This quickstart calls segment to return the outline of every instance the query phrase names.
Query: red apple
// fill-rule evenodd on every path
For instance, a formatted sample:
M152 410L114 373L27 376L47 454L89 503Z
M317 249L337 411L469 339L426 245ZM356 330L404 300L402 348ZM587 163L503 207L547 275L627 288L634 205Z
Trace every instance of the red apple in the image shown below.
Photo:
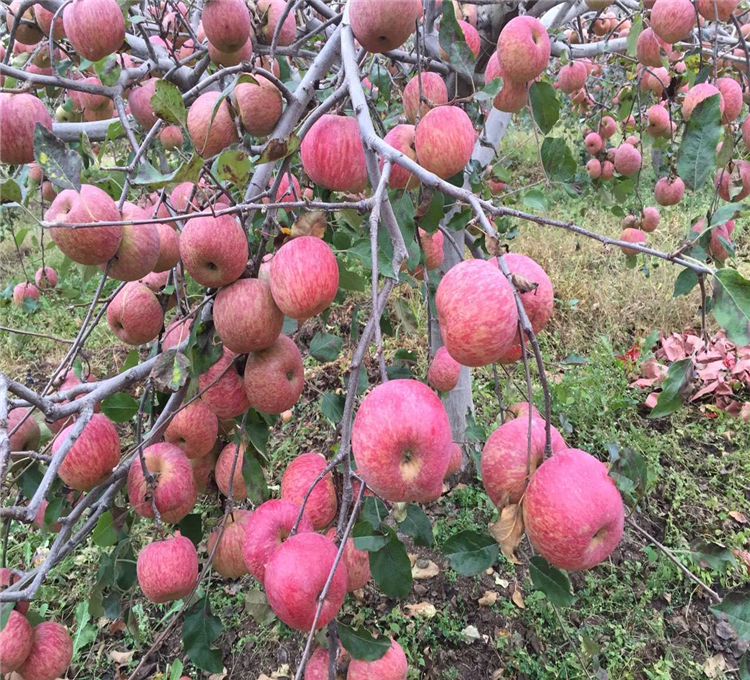
M625 228L620 235L620 240L636 244L645 244L646 240L645 233L639 229L635 228ZM629 256L636 255L641 251L624 246L620 246L623 253Z
M256 27L256 34L263 43L267 44L271 44L275 31L286 5L286 0L258 0L257 7L261 21L260 25ZM296 34L296 21L294 12L289 12L285 19L279 32L277 44L280 46L289 46L294 42Z
M36 23L33 8L29 7L24 12L19 19L15 37L16 41L22 45L37 45L44 35ZM6 20L7 34L9 34L14 24L19 13L20 5L20 0L13 0L7 8Z
M724 110L724 101L719 90L713 85L709 83L701 83L692 87L686 95L682 105L682 112L685 120L689 120L693 110L699 103L715 95L719 95L720 103L720 110L723 116Z
M422 4L420 0L351 0L349 7L349 17L352 29L357 40L367 51L374 53L384 53L401 47L415 31L416 23L422 13Z
M498 427L489 437L482 452L482 480L486 491L492 502L500 509L508 503L517 504L523 496L529 478L543 461L545 445L545 422L541 417L533 416L530 437L528 415L522 414ZM552 453L558 453L567 449L565 442L557 430L552 426ZM529 472L527 476L527 460L529 465Z
M702 17L710 21L715 21L728 22L739 3L739 0L697 0L697 8Z
M180 248L179 233L169 224L159 223L154 225L159 235L159 251L157 260L153 267L153 272L158 273L167 272L175 266L176 266L180 258Z
M229 497L230 493L230 481L231 479L232 495L234 501L244 501L247 497L247 489L242 470L245 449L245 445L241 443L238 454L236 442L229 442L222 450L217 460L214 471L215 480L220 491L224 496ZM232 478L232 470L234 466L234 475ZM235 463L235 455L237 455L236 465Z
M207 455L213 447L218 436L218 420L215 414L200 400L196 400L177 412L167 427L164 433L164 440L179 447L189 459L200 458Z
M598 133L591 132L585 137L584 144L587 151L590 155L595 155L602 151L604 145L603 141L601 137Z
M31 649L24 663L19 667L18 672L24 680L53 680L65 674L73 655L73 643L67 630L64 626L52 621L44 621L34 627Z
M71 228L64 226L51 228L49 232L52 239L64 254L77 263L87 265L96 265L108 262L116 253L122 239L123 229L118 225L78 228ZM83 224L95 222L121 222L121 214L111 197L101 189L92 185L83 185L80 192L73 190L65 190L59 193L45 214L45 221L70 225Z
M731 235L735 226L734 219L725 223L717 225L712 228L708 245L708 251L713 258L722 263L731 256L725 244L732 244ZM705 228L705 219L701 218L691 227L691 236L694 238L702 232Z
M13 290L13 301L15 305L20 307L26 298L37 300L39 299L39 291L34 284L27 282L23 282L16 285Z
M207 542L207 549L210 556L218 540L218 545L215 550L212 565L223 578L235 579L247 574L248 570L243 557L243 547L246 527L252 511L235 509L228 516L220 540L219 536L219 526L209 534Z
M153 501L163 521L172 524L176 524L192 511L197 499L197 489L189 460L178 446L168 443L157 443L142 449L147 470L155 477L155 487L153 491ZM150 518L154 516L152 504L152 492L146 481L139 456L135 456L129 468L127 484L129 500L135 512L144 517Z
M617 125L615 120L610 116L604 116L601 121L599 127L599 133L602 139L608 139L614 135L617 129Z
M485 84L488 84L497 77L501 78L503 82L500 90L493 101L493 107L499 110L510 113L514 113L519 111L525 107L528 101L528 96L527 83L510 79L504 73L498 61L497 52L493 52L487 64L485 72Z
M605 465L589 454L576 449L568 449L553 456L544 462L533 475L528 485L523 506L525 527L530 540L539 553L552 565L570 571L589 569L603 561L617 546L623 531L624 511L621 496Z
M635 147L628 143L623 143L616 149L614 163L615 170L622 175L628 177L637 174L641 167L641 154Z
M443 479L450 460L451 431L445 408L437 395L424 384L415 380L400 379L378 385L363 400L355 418L352 430L352 449L360 476L377 495L394 502L427 502L438 498L441 492Z
M196 459L189 459L193 473L193 477L199 494L207 493L210 476L214 469L217 458L217 452L215 446L207 455Z
M371 577L371 573L369 563L369 553L363 550L359 550L355 547L353 538L349 535L342 556L342 560L346 567L347 571L347 591L352 592L360 589L364 587ZM335 527L331 527L325 534L331 541L335 541L337 532Z
M281 484L281 498L292 502L301 507L304 497L319 474L323 472L327 465L327 460L320 453L310 452L300 455L291 462L282 475ZM332 474L330 472L313 487L305 506L305 515L309 517L315 530L321 530L328 526L335 517L338 506L335 486Z
M415 139L415 147L419 164L427 170L444 179L449 178L463 170L470 159L473 151L476 136L471 120L465 112L456 106L442 106L431 110L422 118L416 128Z
M32 94L24 93L14 94L0 93L0 119L4 120L0 130L0 163L18 165L32 162L34 158L33 145L35 124L39 123L50 131L52 127L52 119L47 109L40 99Z
M123 13L116 0L73 0L72 4L66 7L63 14L64 29L69 40L78 54L93 62L98 61L115 52L121 47L125 39L125 24Z
M643 209L640 223L641 227L640 228L645 232L650 233L656 230L659 224L660 217L657 207L649 206Z
M227 51L221 50L209 41L208 44L208 53L210 58L213 63L226 67L238 65L244 61L250 62L253 54L252 40L248 38L242 47L234 51Z
M39 268L35 275L36 286L40 289L51 289L56 287L58 279L57 272L52 267L46 266L43 268Z
M267 136L274 130L282 113L283 105L283 99L281 93L273 83L262 76L254 75L253 78L257 83L246 82L240 83L235 87L234 94L235 106L239 114L243 128L251 135L261 137Z
M476 260L467 260L452 268L441 281L437 289L436 304L442 339L450 355L461 364L468 366L481 366L493 363L505 355L512 346L517 335L518 314L511 286L494 261Z
M176 317L166 328L162 341L162 348L165 350L176 347L189 338L191 330L192 322L192 318L181 319Z
M232 144L238 141L238 135L230 112L229 103L225 99L219 104L214 116L214 109L217 102L222 95L216 91L209 91L199 96L190 106L187 117L187 126L190 137L198 154L206 158L214 156Z
M375 661L367 661L352 659L347 676L347 680L391 680L406 680L408 671L408 663L403 649L395 640L391 638L391 646L384 656Z
M655 199L658 204L664 206L670 206L678 204L683 198L685 189L684 182L680 177L675 176L673 177L664 177L658 180L655 186L654 193Z
M261 504L247 521L243 549L244 559L249 572L260 584L264 585L266 565L282 543L288 538L300 512L299 506L289 501L272 499ZM307 516L303 514L296 535L314 531L312 523ZM308 564L306 559L302 564Z
M159 141L161 142L165 149L170 150L180 148L183 146L184 140L181 129L175 125L170 125L163 128L159 134Z
M459 471L463 462L463 455L462 450L459 444L453 442L451 445L451 455L449 465L443 479L447 479Z
M152 78L144 82L142 86L132 89L129 94L128 101L131 113L141 127L148 131L158 120L151 103L151 99L155 93L156 86L160 79L156 78Z
M557 78L557 82L561 91L567 94L571 94L581 89L585 86L588 75L587 69L583 63L579 61L574 61L560 68Z
M40 4L36 4L32 6L37 23L44 34L49 37L54 12L49 11ZM58 42L66 37L63 18L61 14L55 21L55 26L53 39Z
M398 151L400 151L413 161L417 161L416 152L414 147L415 133L414 125L399 124L389 131L384 138L384 141ZM412 189L419 185L419 179L409 171L397 164L392 164L389 179L389 186L392 188L407 189ZM381 171L384 164L381 158Z
M657 68L662 66L662 57L666 57L670 54L672 46L663 40L650 28L645 28L638 37L636 51L638 62L649 67Z
M367 184L368 178L364 153L358 124L355 118L330 114L324 114L310 128L301 143L300 154L303 168L313 182L333 191L340 191L357 194L363 191Z
M237 417L251 407L244 389L242 373L244 367L239 361L235 361L236 354L224 347L221 358L199 377L199 388L202 393L202 400L217 416L220 420ZM227 371L227 368L234 360L233 364Z
M160 232L156 224L127 224L122 227L122 239L117 251L109 263L108 273L113 279L121 281L136 281L149 273L155 268L160 256ZM150 217L146 211L136 208L137 212L129 216L123 211L123 219L142 219ZM101 263L100 268L104 269L105 265Z
M319 314L330 306L338 290L339 274L337 261L329 245L321 239L311 236L304 236L289 241L282 246L271 261L270 272L270 289L277 306L287 316L297 319L306 319Z
M241 226L233 215L190 219L180 234L180 255L187 272L201 285L209 287L218 287L225 286L237 280L244 271L249 255L247 239Z
M414 124L419 110L421 119L432 107L424 102L420 103L420 78L416 75L405 86L402 97L404 112L409 123ZM421 73L421 83L422 95L436 106L446 105L448 101L448 94L446 85L442 76L436 73L427 71Z
M593 180L599 179L602 173L602 165L600 161L595 158L591 158L587 163L586 167L589 177Z
M218 48L226 52L239 50L249 39L251 31L251 21L249 12L243 0L207 0L204 4L201 16L202 23L205 34L209 41Z
M281 332L285 316L275 303L268 282L260 279L240 279L221 290L214 301L213 318L216 330L224 345L233 352L244 353L265 349L272 345Z
M189 539L176 532L174 537L150 543L142 549L137 558L137 575L139 586L147 599L158 604L185 598L192 592L198 577L198 556L194 545Z
M719 92L724 103L724 109L722 119L722 123L727 124L733 122L739 115L742 109L743 101L742 89L740 85L734 78L728 77L718 78L715 84Z
M444 235L440 230L430 234L419 227L419 235L422 248L425 254L425 263L428 270L434 270L441 266L444 256Z
M67 486L78 491L88 491L106 480L120 461L120 439L113 423L103 414L94 414L64 458L58 470L58 475ZM73 423L61 431L53 443L52 452L54 456L75 426Z
M688 0L656 0L651 12L651 28L658 36L668 43L675 43L685 39L689 36L695 24L696 15L693 3Z
M660 105L653 105L647 111L648 127L647 125L646 132L653 137L659 137L664 136L669 133L670 127L670 118L669 113L665 107Z
M150 342L158 336L163 324L163 313L161 304L155 294L145 285L136 281L127 283L124 287L115 297L107 308L107 320L111 330L122 342L132 345L138 345Z
M503 71L513 80L524 82L532 81L546 69L549 62L551 49L549 36L545 27L539 20L527 15L512 18L503 28L498 39L497 48L498 60Z
M18 407L10 410L8 414L7 431L10 436L10 448L11 452L35 450L39 447L41 435L39 426L37 422L31 414L24 418L31 409L24 407ZM9 434L19 425L23 419L23 422L13 434Z
M21 576L17 573L14 573L12 569L8 568L0 568L0 591L15 583L20 580ZM25 601L19 601L15 603L14 609L24 615L26 614L29 608L29 602ZM0 654L0 659L3 657Z
M18 669L28 657L32 647L33 631L25 616L18 611L12 610L4 626L0 632L0 674L10 673Z
M445 347L441 346L437 351L430 364L427 375L427 380L431 387L440 392L448 392L455 388L458 382L461 368L461 365L452 358Z
M309 631L312 626L318 604L318 598L327 580L338 551L331 540L319 534L308 532L294 535L287 540L275 551L266 565L264 583L269 605L280 620L290 627L302 631ZM339 612L347 591L347 571L342 561L337 566L316 625L316 630L325 627Z
M250 406L264 413L278 414L292 408L301 395L304 383L304 371L301 353L293 341L287 336L282 334L266 349L250 353L247 359L244 375L244 388Z

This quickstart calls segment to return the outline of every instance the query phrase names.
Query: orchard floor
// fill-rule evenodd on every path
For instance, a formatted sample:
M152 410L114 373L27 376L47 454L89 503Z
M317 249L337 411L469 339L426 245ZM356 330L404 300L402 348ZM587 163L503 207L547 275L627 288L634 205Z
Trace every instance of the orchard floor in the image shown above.
M501 557L491 572L470 578L457 575L442 556L442 543L460 529L484 529L497 517L471 464L438 501L425 507L433 522L435 541L431 549L409 547L417 572L435 575L415 580L411 594L403 601L387 600L371 585L346 601L341 620L397 637L410 659L410 680L596 678L600 680L734 678L743 649L729 628L709 611L710 601L662 555L629 528L611 559L590 572L571 575L577 602L559 613L532 587L527 566L531 548L525 540L518 550L518 566ZM685 566L720 593L750 582L750 573L726 560L697 553L700 540L750 550L750 425L693 405L664 420L653 421L641 404L645 396L627 387L632 377L618 357L651 330L676 331L697 324L695 294L672 300L675 269L668 264L628 269L620 253L571 235L531 225L518 225L518 234L508 245L537 259L549 273L556 288L555 316L541 342L552 381L553 423L564 432L569 444L607 459L609 444L633 448L648 464L648 490L630 518L675 552ZM67 559L45 584L34 608L83 632L69 677L84 680L124 680L175 613L175 607L150 605L134 589L123 595L127 621L89 616L85 606L96 578L102 550L90 544ZM225 629L218 641L228 678L290 678L303 646L303 637L266 616L253 580L226 581L212 576L207 593ZM351 348L351 302L333 310L325 325L319 320L303 327L297 337L304 354L316 330L324 329L345 339L344 350L336 361L325 365L306 355L306 388L290 422L276 425L270 438L267 477L274 494L284 467L299 453L315 449L328 455L337 432L320 410L321 394L342 388ZM68 306L90 299L98 278L72 267L59 291L45 295L33 314L3 305L2 325L72 338L86 309ZM395 334L385 338L386 363L394 363L397 349L414 351L410 368L419 377L426 371L425 319L418 292L404 284L398 290L398 305L388 306ZM0 368L36 389L67 348L65 344L0 332ZM620 233L619 219L586 199L575 201L553 187L547 213L614 236ZM114 342L105 324L95 332L84 355L96 376L118 372L130 350ZM498 424L498 403L490 370L476 370L473 383L477 425L488 433ZM29 566L48 546L52 538L15 525L10 535L8 564ZM148 663L139 678L158 678L179 657L191 678L203 677L182 653L179 625ZM662 225L650 242L667 250L678 245L686 228L685 215L700 212L695 204L664 211ZM11 243L0 243L1 287L23 277ZM523 369L516 365L501 381L504 403L522 400ZM222 514L216 491L200 501L203 530L207 534ZM134 552L153 536L152 524L139 520L132 530ZM737 253L741 271L748 275L749 238L741 233ZM37 267L39 250L27 235L21 248ZM377 368L369 361L367 367L371 384L376 381ZM52 266L60 261L59 253L51 251ZM520 178L517 188L538 178Z

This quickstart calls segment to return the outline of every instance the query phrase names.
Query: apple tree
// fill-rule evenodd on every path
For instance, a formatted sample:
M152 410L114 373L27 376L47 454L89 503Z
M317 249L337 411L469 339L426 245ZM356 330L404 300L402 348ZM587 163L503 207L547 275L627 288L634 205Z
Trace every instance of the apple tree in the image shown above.
M183 602L130 676L134 679L179 622L187 655L200 670L220 672L224 661L213 644L222 629L206 598L212 572L228 580L250 575L260 584L277 619L306 635L294 678L404 679L408 660L399 642L336 619L346 596L371 580L386 598L403 598L412 587L404 536L428 545L433 533L423 506L439 498L446 478L473 464L499 517L491 533L460 531L445 543L445 556L458 574L477 575L527 537L536 552L530 565L533 582L557 608L573 602L566 571L593 570L616 549L626 525L663 551L745 638L750 634L750 599L712 589L637 523L639 461L601 462L602 452L572 449L551 422L549 381L537 338L554 312L554 273L509 248L508 230L520 222L619 247L632 268L657 259L675 266L675 294L700 288L703 334L709 313L735 344L750 345L750 283L732 265L732 235L750 191L750 117L741 116L749 95L748 25L737 0L534 0L515 2L424 0L14 0L0 9L4 16L0 68L0 196L3 233L18 246L32 229L42 255L37 272L25 258L25 278L3 295L28 313L66 277L44 260L52 247L98 284L62 361L38 388L0 373L0 506L5 550L12 527L35 524L56 534L48 552L37 563L5 564L0 574L0 672L37 680L64 675L74 654L71 636L61 622L27 620L29 602L65 558L88 545L106 548L95 596L111 605L134 590L153 603ZM341 375L343 389L320 395L320 409L334 426L327 451L301 453L282 474L278 493L270 493L267 463L269 430L289 416L306 385L299 335L312 318L327 318L333 309L350 309L353 348ZM500 410L500 422L474 457L471 368L523 365L527 401ZM383 336L405 287L420 293L431 361L425 380L385 361ZM620 238L545 216L544 185L610 204L623 221ZM544 179L515 196L497 150L509 125L533 129ZM709 209L689 221L669 253L648 245L663 206L679 205L687 192L704 192ZM93 331L106 323L113 343L133 347L122 367L95 377L81 360ZM693 364L673 364L654 407L662 417L680 407ZM221 522L207 537L186 521L214 481L220 492ZM342 339L320 330L305 351L330 362L341 354ZM129 531L136 521L151 523L151 543L134 546ZM544 396L541 412L531 404L535 384ZM134 575L117 568L118 559L137 563ZM209 556L200 564L196 544L205 539ZM649 160L658 180L641 175ZM52 435L42 446L40 424Z

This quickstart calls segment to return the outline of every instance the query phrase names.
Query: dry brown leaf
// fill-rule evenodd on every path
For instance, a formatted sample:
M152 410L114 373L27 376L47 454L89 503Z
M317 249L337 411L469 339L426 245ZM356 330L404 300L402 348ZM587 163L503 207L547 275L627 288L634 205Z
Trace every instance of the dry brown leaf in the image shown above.
M525 609L526 608L524 600L521 591L517 588L513 593L511 597L513 603L521 609Z
M111 623L107 631L108 635L115 635L126 631L127 625L123 619L117 619Z
M424 559L417 559L412 568L412 575L413 579L418 580L430 579L438 575L440 572L438 565L432 561Z
M113 650L108 653L110 658L116 665L125 665L131 660L135 653L135 650L124 652Z
M747 524L748 520L747 516L743 513L738 511L729 511L728 514L734 520L741 524Z
M325 212L313 211L304 214L292 225L291 234L292 238L304 236L312 236L322 239L325 234L326 228L326 217Z
M420 603L407 605L404 607L406 616L412 618L417 617L429 619L433 618L437 613L436 607L432 604L428 602L422 602Z
M497 256L502 250L498 239L489 235L485 235L485 246L488 253L492 256Z
M502 669L497 669L492 673L491 680L501 680L504 676L504 670Z
M483 595L478 601L479 606L489 607L493 605L497 601L498 597L498 593L489 590L485 591Z
M508 505L502 509L500 517L497 521L489 526L489 531L499 545L504 556L514 564L520 564L514 553L523 536L524 530L523 518L520 505Z
M726 662L722 654L719 653L710 658L705 661L702 667L704 674L709 678L718 678L726 668Z
M219 673L213 674L209 676L208 680L224 680L227 676L228 678L228 672L226 668L225 668Z
M462 632L462 634L464 641L470 644L474 642L478 641L482 639L481 635L476 627L472 625L468 625Z

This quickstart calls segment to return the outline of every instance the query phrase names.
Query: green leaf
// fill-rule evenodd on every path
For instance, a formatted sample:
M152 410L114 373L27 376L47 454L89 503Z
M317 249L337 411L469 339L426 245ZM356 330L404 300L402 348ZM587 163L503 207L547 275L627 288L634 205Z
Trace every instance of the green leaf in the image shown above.
M734 218L736 213L747 209L746 205L734 203L729 203L720 207L711 217L709 227L713 227L722 224L724 224L728 221Z
M155 114L160 118L169 123L180 125L184 127L186 125L187 111L180 91L176 85L164 79L160 79L156 81L155 91L151 98L150 102Z
M345 398L341 395L331 392L323 394L320 400L320 407L323 414L329 421L335 425L342 420L345 402Z
M169 667L169 671L168 680L179 680L183 676L183 672L184 666L180 659L175 659Z
M43 476L37 464L32 464L22 473L18 481L21 491L26 498L30 500L33 496L41 482Z
M134 367L139 364L140 358L140 352L136 349L132 349L128 354L122 366L120 371L121 373Z
M682 139L677 165L677 172L689 188L695 190L703 186L709 177L713 175L716 165L717 147L722 129L721 125L720 94L715 94L700 102L692 112Z
M739 680L750 680L750 652L746 652L742 657L739 662L738 673L739 671Z
M339 638L343 647L347 650L354 659L372 662L377 660L383 657L391 647L391 643L388 636L382 636L375 638L364 628L355 629L343 623L339 622L338 627Z
M95 544L100 547L109 547L117 544L117 532L113 525L114 520L111 512L108 511L101 515L92 533L92 539Z
M419 226L425 231L430 234L435 233L438 229L439 224L444 216L444 211L445 195L436 191L433 195L427 211L419 220Z
M725 268L717 271L714 276L713 312L715 319L726 332L729 339L738 345L744 346L750 343L750 282L734 269Z
M267 422L255 411L251 410L248 415L245 430L247 437L257 452L263 455L267 454L267 447L270 436L270 433Z
M649 417L653 419L667 416L673 413L683 405L683 393L685 389L689 384L693 374L693 362L691 358L687 358L676 362L671 365L668 370L667 377L662 386L662 391L659 395L656 406L652 410Z
M746 591L735 591L727 594L721 603L711 607L712 612L724 614L737 633L740 640L750 639L750 592Z
M339 356L343 343L342 339L334 335L322 331L318 331L313 338L310 344L310 354L319 361L324 362L332 362Z
M94 625L90 623L91 619L87 601L80 601L75 609L76 629L73 638L73 656L75 659L79 651L94 641L97 635L97 629Z
M150 376L157 390L164 393L175 392L182 387L186 383L190 376L190 361L186 355L174 348L170 348L162 353L157 359L151 371Z
M538 189L532 189L524 194L523 201L524 206L540 211L547 211L547 199L544 193Z
M401 297L393 298L393 307L404 331L408 334L412 334L417 333L418 329L416 317L412 308L408 301Z
M375 497L367 496L364 500L360 514L362 520L369 523L374 528L378 528L381 523L388 517L389 512L383 501Z
M300 145L301 141L297 135L291 135L288 139L284 140L270 139L257 162L258 165L280 160L296 152Z
M373 527L368 521L360 521L354 527L352 531L352 536L355 547L359 550L370 552L377 552L385 546L389 539L389 537L381 532L377 527Z
M487 533L464 530L449 538L443 546L443 554L449 559L451 567L460 574L467 576L478 574L492 566L497 560L499 553L499 547L494 538Z
M188 610L185 616L182 629L182 638L183 644L189 658L197 667L210 673L220 673L223 669L223 658L221 650L210 647L221 633L223 629L221 621L211 613L210 604L207 597L203 597Z
M198 548L203 536L202 517L200 513L193 513L187 515L178 523L178 527L182 535L186 537Z
M178 184L184 182L197 182L204 162L202 158L197 155L193 155L190 160L184 162L176 169L172 173L164 174L147 162L141 164L138 174L132 181L133 185L138 186L146 186L153 190L160 189L173 184Z
M405 548L394 531L388 530L389 539L385 545L376 552L369 553L369 560L371 572L374 581L385 595L394 598L404 598L409 594L412 584L411 564Z
M239 150L225 149L219 155L214 163L213 169L218 179L227 182L232 185L239 186L244 186L246 183L252 168L252 162L245 152Z
M426 547L430 547L433 542L433 533L431 524L429 519L422 509L418 506L414 504L408 505L405 519L399 524L401 532L413 538L415 544Z
M503 81L501 77L496 77L486 84L484 88L474 94L474 100L480 102L493 100L499 93L502 88Z
M627 37L627 54L632 57L635 57L637 52L637 42L639 37L643 30L643 23L641 15L636 13L633 17L632 24Z
M56 523L62 514L63 502L63 498L53 498L48 504L45 510L44 515L43 522L45 529L48 529Z
M118 423L123 423L128 421L137 414L139 406L137 400L130 395L122 392L119 392L105 398L101 403L102 412L111 420Z
M568 576L561 570L552 566L542 557L537 555L531 558L529 564L530 575L535 588L543 593L551 603L559 607L568 607L578 598L573 594Z
M21 188L15 180L11 178L6 178L1 180L0 181L0 203L21 203L23 196Z
M551 84L541 81L532 84L529 90L529 96L534 120L545 136L554 126L558 122L560 113L560 107L554 87Z
M359 275L347 269L343 264L341 259L338 259L339 267L339 289L360 292L364 292L366 287L365 280Z
M194 376L199 376L204 373L220 359L223 353L223 347L220 339L216 333L212 322L204 321L197 321L192 324L186 350Z
M727 565L736 566L737 562L731 550L727 549L727 547L718 543L701 540L697 540L691 544L690 557L701 567L719 571Z
M79 154L39 123L36 123L34 133L34 157L42 169L45 177L54 185L63 189L73 189L80 192L81 184L82 159Z
M569 181L575 176L577 165L570 148L565 140L561 138L552 138L548 137L543 140L541 151L541 156L544 169L548 176L554 180L563 181Z
M243 454L242 463L242 475L246 486L248 497L253 503L257 505L265 501L269 497L269 492L262 468L259 462L252 452L246 449Z
M694 270L687 268L685 268L677 277L675 281L673 295L673 299L688 294L698 285L698 276Z
M0 632L4 629L6 625L11 613L14 609L15 605L15 602L2 602L0 605Z
M474 71L476 60L464 37L463 31L457 21L452 3L444 3L439 28L439 44L448 56L448 61L461 73L471 78Z
M617 447L617 456L613 463L610 473L622 493L630 495L636 501L646 491L648 484L648 465L640 452L630 447L621 448Z
M95 73L103 85L109 87L113 87L117 82L120 76L122 70L115 54L110 54L93 64Z

